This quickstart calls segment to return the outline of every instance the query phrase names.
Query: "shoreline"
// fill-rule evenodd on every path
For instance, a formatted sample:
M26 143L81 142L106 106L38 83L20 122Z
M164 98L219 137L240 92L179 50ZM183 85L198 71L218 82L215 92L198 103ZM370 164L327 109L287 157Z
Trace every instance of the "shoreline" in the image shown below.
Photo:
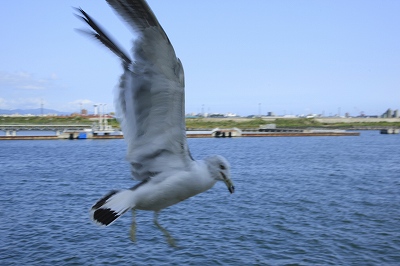
M325 136L333 136L331 137L340 136L358 136L361 134L358 132L243 132L241 136L223 137L216 137L210 134L206 133L202 133L186 134L187 138L229 138L252 137L302 137ZM98 135L85 138L74 138L72 139L64 137L56 136L0 136L0 140L86 140L115 139L123 139L123 135Z

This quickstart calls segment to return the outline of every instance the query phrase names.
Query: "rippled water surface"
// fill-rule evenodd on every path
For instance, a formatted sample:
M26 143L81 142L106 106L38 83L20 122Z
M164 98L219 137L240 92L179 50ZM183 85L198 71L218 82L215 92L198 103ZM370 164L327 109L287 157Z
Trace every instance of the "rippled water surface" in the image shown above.
M222 265L398 265L400 261L400 135L380 135L378 131L364 132L358 137L298 137L211 139L188 139L193 156L198 160L209 154L221 154L229 160L232 166L232 175L237 191L231 196L222 182L210 190L160 212L159 221L170 232L177 242L178 248L170 247L160 230L154 226L152 213L141 211L137 213L137 242L129 241L130 212L106 229L96 226L88 219L88 209L100 197L112 189L131 187L134 183L130 178L129 168L124 159L126 147L123 140L96 140L0 141L0 265Z

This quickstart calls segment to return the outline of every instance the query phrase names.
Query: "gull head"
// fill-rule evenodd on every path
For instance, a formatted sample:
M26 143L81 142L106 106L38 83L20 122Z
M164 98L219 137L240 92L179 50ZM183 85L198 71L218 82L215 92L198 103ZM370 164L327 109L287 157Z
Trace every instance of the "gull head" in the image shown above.
M211 174L211 177L218 181L223 181L227 187L230 193L234 193L235 188L233 183L231 179L230 178L230 166L227 160L223 157L219 155L215 155L207 158L205 160L207 163L209 170Z

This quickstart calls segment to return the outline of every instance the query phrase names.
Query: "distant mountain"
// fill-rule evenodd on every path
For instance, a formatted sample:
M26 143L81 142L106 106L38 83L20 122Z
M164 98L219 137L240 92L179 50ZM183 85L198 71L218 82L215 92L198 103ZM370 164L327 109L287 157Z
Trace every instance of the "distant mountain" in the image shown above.
M15 114L26 115L30 114L33 115L39 115L43 114L44 115L48 114L67 115L71 114L71 112L61 112L56 110L43 108L44 109L38 108L36 109L11 109L13 110L0 109L0 115L11 115Z

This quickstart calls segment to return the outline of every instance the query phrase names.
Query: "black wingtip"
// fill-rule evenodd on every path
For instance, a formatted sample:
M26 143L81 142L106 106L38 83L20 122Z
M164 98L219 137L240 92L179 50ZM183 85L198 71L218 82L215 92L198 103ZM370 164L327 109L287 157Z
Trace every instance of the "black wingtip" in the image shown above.
M95 203L92 207L91 210L92 208L92 210L101 208L107 201L110 198L118 192L120 191L117 190L113 190L111 191L102 198Z
M93 216L93 220L99 224L107 226L117 219L120 215L108 208L106 209L98 209L94 212Z
M113 40L99 24L81 8L72 8L79 14L73 13L77 18L83 21L90 27L92 31L88 30L77 30L80 32L95 38L99 41L109 49L123 61L125 65L131 64L131 60L127 54L123 50L120 45L118 45L116 41Z

